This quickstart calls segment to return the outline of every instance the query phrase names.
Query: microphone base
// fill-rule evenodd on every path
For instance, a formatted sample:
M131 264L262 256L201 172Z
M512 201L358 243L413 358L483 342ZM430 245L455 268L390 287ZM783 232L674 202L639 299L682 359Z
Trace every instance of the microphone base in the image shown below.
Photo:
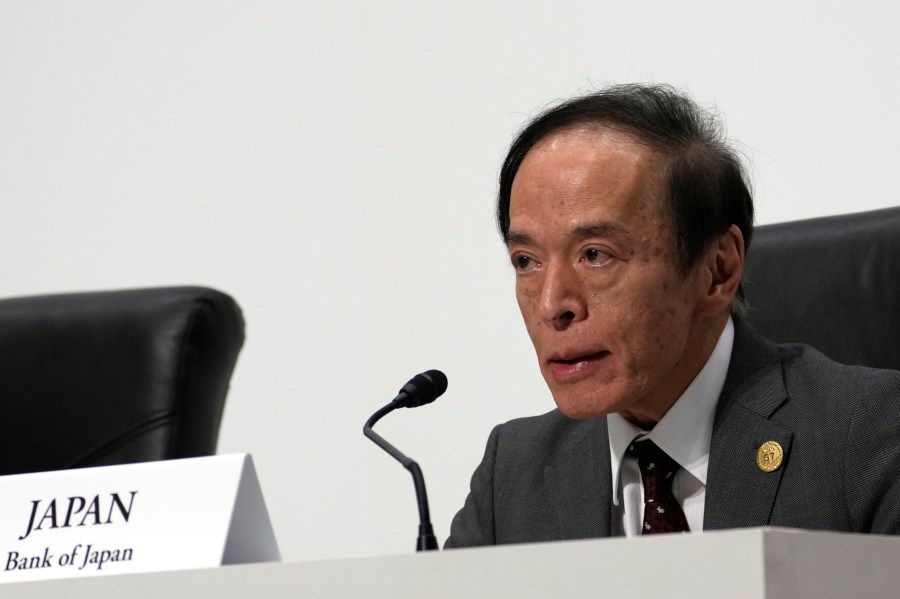
M433 532L432 525L429 523L424 523L419 525L419 536L417 540L416 548L416 552L432 550L438 550L439 548L437 540Z

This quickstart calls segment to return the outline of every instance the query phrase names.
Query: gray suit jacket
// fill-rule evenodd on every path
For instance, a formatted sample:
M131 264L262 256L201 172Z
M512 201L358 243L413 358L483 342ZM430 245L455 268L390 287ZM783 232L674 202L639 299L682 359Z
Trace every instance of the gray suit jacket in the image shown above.
M773 345L757 335L748 325L737 322L731 363L716 411L710 449L703 530L764 526L890 534L900 534L900 372L839 365L807 345ZM483 460L472 479L470 496L454 519L446 546L453 547L605 537L610 535L611 477L606 417L572 421L556 410L542 416L513 420L492 430ZM756 464L757 448L768 440L778 441L785 453L781 468L766 474Z

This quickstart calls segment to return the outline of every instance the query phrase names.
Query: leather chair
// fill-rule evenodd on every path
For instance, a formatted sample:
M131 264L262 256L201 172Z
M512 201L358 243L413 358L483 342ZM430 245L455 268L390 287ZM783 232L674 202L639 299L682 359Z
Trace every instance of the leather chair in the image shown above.
M39 296L0 300L0 475L188 457L214 454L229 380L244 338L244 322L239 308L231 297L211 289L195 286Z
M749 322L761 333L773 341L808 343L839 362L900 370L900 208L890 208L868 212L812 219L757 227L748 253L745 274L745 288L750 305Z

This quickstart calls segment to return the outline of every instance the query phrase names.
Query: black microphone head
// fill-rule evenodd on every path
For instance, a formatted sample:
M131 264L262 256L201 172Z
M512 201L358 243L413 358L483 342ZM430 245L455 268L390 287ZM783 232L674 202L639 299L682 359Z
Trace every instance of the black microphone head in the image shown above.
M418 407L432 402L446 391L449 382L445 374L438 370L429 370L415 376L400 389L398 396L394 401L400 404L400 406L409 408Z

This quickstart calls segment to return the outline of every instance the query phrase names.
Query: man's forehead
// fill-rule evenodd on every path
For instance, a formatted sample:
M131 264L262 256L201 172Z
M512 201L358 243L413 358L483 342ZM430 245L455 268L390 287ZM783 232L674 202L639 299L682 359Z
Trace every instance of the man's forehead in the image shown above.
M538 150L557 150L563 146L574 142L583 144L587 147L602 145L617 145L634 150L639 148L649 152L657 152L652 146L639 136L607 124L599 123L580 123L559 128L549 132L536 141L526 155Z
M527 179L529 184L546 184L554 179L573 185L590 178L601 178L606 186L624 183L637 177L646 181L659 179L666 170L667 159L662 153L630 134L604 127L584 127L562 129L549 134L537 142L525 155L512 182L512 194L523 185L523 179Z
M666 160L662 154L643 143L636 142L634 137L617 131L596 128L563 130L549 135L536 144L523 159L512 185L510 197L510 217L520 208L524 197L526 202L541 196L548 200L561 201L569 199L582 202L585 208L590 208L590 198L606 201L615 198L632 200L659 207L659 202L652 201L664 189L661 185L666 168Z

